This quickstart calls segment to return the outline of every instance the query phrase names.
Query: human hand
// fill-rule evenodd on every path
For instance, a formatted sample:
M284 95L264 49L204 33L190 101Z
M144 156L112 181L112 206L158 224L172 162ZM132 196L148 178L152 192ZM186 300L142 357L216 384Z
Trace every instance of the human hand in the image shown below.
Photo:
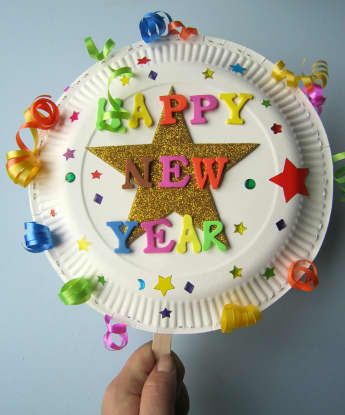
M118 376L116 376L106 389L102 406L102 415L187 415L189 408L189 399L187 390L183 382L184 374L184 366L175 353L164 355L156 362L152 349L152 343L150 342L136 350L128 360Z

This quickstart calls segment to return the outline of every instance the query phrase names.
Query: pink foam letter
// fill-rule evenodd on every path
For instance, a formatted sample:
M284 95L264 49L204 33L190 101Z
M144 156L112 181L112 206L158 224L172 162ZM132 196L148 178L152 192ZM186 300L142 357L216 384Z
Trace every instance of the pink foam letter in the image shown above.
M207 123L206 119L203 115L204 112L215 110L218 106L218 101L216 97L212 95L191 95L190 98L194 105L194 118L190 120L192 124L202 124ZM209 104L205 105L202 104L205 99L208 103Z
M172 223L166 218L156 220L141 222L141 227L146 231L147 241L147 246L144 250L144 253L167 253L171 252L174 248L176 243L174 240L170 240L168 244L164 246L158 246L156 245L165 243L165 230L161 229L156 232L155 227L159 225L164 225L168 227L172 227Z
M185 187L188 183L190 179L190 175L185 175L181 180L177 181L181 175L181 166L179 163L186 167L190 164L185 156L160 156L160 161L162 164L162 179L158 186L168 188L180 188ZM170 180L172 179L177 179L174 181Z

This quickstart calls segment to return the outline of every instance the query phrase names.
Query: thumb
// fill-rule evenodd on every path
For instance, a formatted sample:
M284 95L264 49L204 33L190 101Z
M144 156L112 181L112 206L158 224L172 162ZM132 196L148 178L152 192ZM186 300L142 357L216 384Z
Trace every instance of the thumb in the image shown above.
M174 407L176 396L176 386L177 384L175 360L168 354L160 357L155 367L148 377L145 383L142 391L140 409L140 415L174 415Z

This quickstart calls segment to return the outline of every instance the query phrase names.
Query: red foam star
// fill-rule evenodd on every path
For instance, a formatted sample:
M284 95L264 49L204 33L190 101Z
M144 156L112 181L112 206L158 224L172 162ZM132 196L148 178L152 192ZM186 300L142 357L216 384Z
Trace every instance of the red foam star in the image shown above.
M56 214L56 213L54 209L52 209L50 210L50 214L53 218Z
M300 194L305 196L309 196L308 190L305 183L306 178L309 172L309 168L298 168L288 159L286 158L283 172L269 179L272 182L282 187L284 192L285 201L287 202L297 194Z
M100 178L102 174L102 173L97 170L93 171L95 172L91 172L92 178L93 179L100 179Z
M275 123L274 123L271 128L271 129L275 135L276 134L283 132L282 131L282 125Z
M138 58L137 61L138 65L145 64L149 62L150 61L152 60L150 59L145 56L146 57L141 58Z
M70 117L71 122L73 122L79 119L78 116L79 118L79 112L75 111L73 111L72 115Z

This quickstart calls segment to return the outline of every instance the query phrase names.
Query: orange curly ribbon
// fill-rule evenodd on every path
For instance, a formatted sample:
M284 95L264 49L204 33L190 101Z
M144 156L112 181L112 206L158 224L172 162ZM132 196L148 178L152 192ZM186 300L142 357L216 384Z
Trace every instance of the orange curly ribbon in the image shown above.
M318 277L318 273L317 269L315 265L312 261L306 259L302 259L292 263L289 267L288 272L288 282L292 288L298 289L304 291L309 292L315 289L319 282ZM304 265L308 263L308 266ZM303 276L305 277L303 281Z
M175 35L179 35L182 40L186 40L187 39L192 35L196 36L197 34L198 36L198 31L196 28L190 27L185 27L185 25L180 21L173 21L168 24L168 33L171 34Z
M21 125L16 134L16 140L19 150L12 150L7 153L7 160L6 167L8 175L15 184L25 187L30 183L37 174L41 166L41 162L39 158L39 139L37 129L47 130L55 126L59 119L59 110L55 103L50 100L50 95L42 95L37 97L29 108L25 111L24 116L25 122ZM34 143L34 148L31 150L25 145L20 135L20 131L27 128L30 128Z

